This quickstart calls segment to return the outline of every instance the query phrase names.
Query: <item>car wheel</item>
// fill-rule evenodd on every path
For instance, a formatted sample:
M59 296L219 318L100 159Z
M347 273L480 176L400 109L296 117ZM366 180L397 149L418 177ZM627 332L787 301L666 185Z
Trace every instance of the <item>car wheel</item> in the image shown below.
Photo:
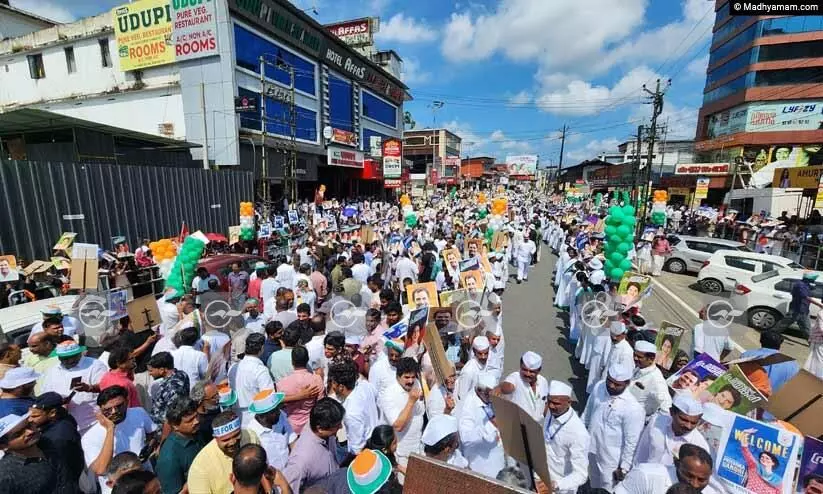
M665 265L665 269L672 273L679 274L683 274L687 271L687 267L684 261L679 259L675 258L668 261Z
M782 316L774 309L763 307L750 309L748 313L748 318L749 326L760 331L766 331L775 327Z
M711 278L707 278L700 281L701 290L705 293L713 295L717 295L721 294L724 290L723 284L719 280Z

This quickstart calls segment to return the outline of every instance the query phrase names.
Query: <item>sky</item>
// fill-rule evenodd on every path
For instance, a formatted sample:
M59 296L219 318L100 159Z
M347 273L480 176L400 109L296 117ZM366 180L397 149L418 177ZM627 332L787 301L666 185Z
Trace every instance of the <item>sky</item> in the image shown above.
M322 23L370 16L380 18L380 32L375 36L378 49L394 49L404 61L404 79L414 100L404 106L412 115L417 128L444 127L463 137L463 156L492 156L502 163L507 155L538 154L541 167L559 164L561 127L567 126L563 167L616 150L618 144L632 139L638 125L649 124L652 109L642 85L653 90L658 79L666 90L664 110L657 123L666 124L668 140L694 138L697 112L701 104L714 12L714 1L696 0L290 0ZM123 2L119 0L11 0L11 5L64 23L100 13ZM443 102L442 108L434 110L435 101Z

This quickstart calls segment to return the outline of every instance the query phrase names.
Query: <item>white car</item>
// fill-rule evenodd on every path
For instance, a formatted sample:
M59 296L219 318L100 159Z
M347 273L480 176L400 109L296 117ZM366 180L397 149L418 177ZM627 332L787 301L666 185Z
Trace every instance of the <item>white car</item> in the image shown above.
M698 273L698 282L703 292L716 295L724 291L734 291L736 281L749 279L753 276L774 270L787 269L801 272L806 269L801 265L787 258L763 253L746 252L737 250L717 250L703 264Z
M758 330L763 331L774 328L781 319L789 313L789 306L792 300L791 291L795 283L801 281L804 272L790 269L782 269L759 274L738 283L731 295L730 302L735 309L743 312L746 316L749 326ZM823 284L812 284L811 297L819 302L823 296ZM814 318L818 317L819 308L811 303L810 308L810 315Z
M752 252L744 244L736 241L707 237L701 237L682 235L669 235L668 239L672 252L665 261L664 267L667 271L678 274L684 274L688 272L698 272L706 260L715 252L722 249L737 250Z

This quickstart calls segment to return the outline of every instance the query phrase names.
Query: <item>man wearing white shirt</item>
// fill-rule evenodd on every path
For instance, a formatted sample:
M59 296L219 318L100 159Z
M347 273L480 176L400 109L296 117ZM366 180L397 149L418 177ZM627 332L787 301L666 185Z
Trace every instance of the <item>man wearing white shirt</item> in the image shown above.
M275 278L276 271L273 266L268 266L267 271L268 275L262 282L260 288L260 300L262 303L264 309L271 299L272 303L278 288L281 286Z
M402 282L404 279L411 279L413 284L417 282L418 268L417 263L408 257L408 252L405 252L400 258L397 263L395 271L396 278Z
M584 412L584 422L590 434L589 463L590 484L592 488L613 492L614 486L622 480L631 467L639 437L643 429L645 416L644 410L635 397L628 390L633 370L630 366L611 365L608 371L607 379L596 384L591 393Z
M637 446L633 464L652 463L660 464L665 466L672 465L675 457L683 444L693 444L707 450L709 446L705 439L696 428L701 421L703 412L703 405L687 393L676 393L670 411L670 415L659 413L653 416L641 435Z
M465 401L461 402L458 417L458 428L462 452L468 463L471 470L495 479L498 473L506 466L505 454L495 420L495 415L491 405L491 392L497 386L497 381L491 373L482 373L478 378L471 395L466 397Z
M186 373L189 378L190 389L207 375L208 361L204 353L193 348L198 339L197 329L192 327L188 327L180 331L180 338L181 346L171 352L174 359L175 368Z
M549 386L547 381L543 376L539 375L542 368L542 357L534 352L528 351L520 358L520 371L512 373L500 384L496 391L507 395L510 400L519 406L537 421L542 422L549 392Z
M422 398L422 391L417 379L419 372L419 364L412 358L406 357L400 359L397 365L396 380L379 398L380 409L387 423L394 428L397 439L396 459L398 464L405 467L411 454L420 452L425 409L425 405Z
M170 288L163 297L157 300L159 314L161 319L160 330L160 334L164 336L178 323L181 317L180 310L177 305L180 300L181 295L175 288Z
M264 390L275 388L273 381L268 369L259 357L262 353L265 342L265 335L253 333L246 336L244 358L237 364L236 372L229 374L231 388L237 393L237 408L242 414L242 423L247 424L252 417L248 410L256 395Z
M400 340L387 340L384 345L384 352L370 368L369 373L369 382L373 384L377 392L378 400L396 380L396 368L406 348Z
M351 268L353 278L361 282L363 286L367 286L368 279L370 272L369 265L365 264L365 260L363 255L359 253L352 254L352 260L353 264Z
M549 471L551 475L553 486L553 491L557 494L575 494L580 486L586 483L588 476L589 459L588 454L590 438L585 426L582 421L571 407L572 388L566 383L558 381L552 381L549 385L546 417L543 428Z
M517 247L515 253L518 268L517 279L519 285L523 280L528 281L528 269L532 261L532 257L535 253L537 249L535 244L528 235L524 235L524 239Z
M71 316L63 314L59 306L49 306L42 310L43 321L39 321L32 326L29 337L39 333L43 332L43 324L47 319L56 318L61 320L63 328L63 335L73 337L76 335L80 336L78 343L84 345L85 335L83 325L75 318Z
M95 414L97 410L96 401L100 380L107 371L107 366L98 360L83 355L85 348L70 340L56 345L55 352L60 364L50 367L41 377L38 383L42 393L53 391L63 396L72 396L66 407L68 411L76 421L79 432L82 434L96 423Z
M472 343L472 357L464 366L461 371L456 384L457 396L459 402L474 394L474 390L479 374L485 371L489 356L490 343L487 337L483 336L477 336Z
M279 471L283 470L287 463L289 455L289 444L297 440L297 435L292 431L281 431L282 427L277 426L282 422L288 423L284 414L280 409L286 393L276 392L272 389L266 389L257 394L249 408L249 412L252 416L243 429L248 433L252 441L259 441L260 446L266 451L268 465Z
M459 424L457 418L447 415L440 415L430 419L422 436L422 442L424 446L424 454L428 457L445 462L450 465L460 468L468 468L468 462L462 455L460 451L459 432Z
M346 411L343 422L346 433L348 451L353 454L359 454L365 445L375 427L381 424L377 403L377 392L373 385L366 380L360 379L355 363L350 359L332 363L329 367L329 373L328 380L331 390L341 402Z
M627 339L627 328L623 322L615 321L610 325L610 336L612 344L605 359L602 363L603 368L600 379L605 379L607 371L609 365L614 362L622 366L628 366L630 367L634 365L634 351Z
M710 454L698 446L690 444L685 444L680 447L678 454L679 459L675 460L675 464L667 466L651 463L640 464L633 468L624 479L614 489L614 494L666 494L670 487L679 482L690 486L698 492L709 494L720 494L709 485L712 476L713 462Z
M294 285L295 268L292 265L288 263L285 256L280 256L280 264L277 268L277 274L276 279L279 285L282 286L292 288Z
M438 415L452 415L457 407L456 398L454 392L457 377L453 362L448 362L448 366L445 372L447 373L444 384L432 379L429 380L430 386L430 391L426 400L427 413L429 417L435 417Z
M667 413L672 403L667 384L660 370L655 364L656 348L654 344L644 340L640 340L635 343L634 356L635 369L630 388L630 392L644 408L647 418L658 412Z
M265 333L265 325L267 321L265 317L259 313L259 303L257 299L253 298L249 298L245 304L245 311L243 315L244 323L246 329L253 333L258 333L262 334ZM271 278L266 278L265 282Z
M707 316L707 307L700 309L699 316L702 321L693 328L692 351L692 355L696 356L701 353L706 353L718 362L722 361L732 351L732 342L726 327L720 327L713 323Z
M501 380L504 367L505 343L503 339L502 328L496 322L489 324L493 318L485 318L486 324L491 325L491 329L487 329L486 333L486 337L489 341L489 355L485 370L494 374L497 379Z

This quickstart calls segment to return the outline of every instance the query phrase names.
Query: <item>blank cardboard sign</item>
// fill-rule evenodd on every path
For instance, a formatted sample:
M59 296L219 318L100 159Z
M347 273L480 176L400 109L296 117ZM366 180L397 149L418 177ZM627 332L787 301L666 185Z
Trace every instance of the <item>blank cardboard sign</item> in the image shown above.
M525 465L530 455L534 472L547 486L551 486L551 480L548 468L547 455L542 426L535 421L527 412L514 403L502 397L492 396L491 400L493 409L496 417L496 421L505 452ZM528 440L528 445L524 438L521 424L525 430L525 435Z
M790 423L796 427L806 436L819 437L823 434L823 397L823 381L807 371L801 369L799 373L771 396L765 408L777 418Z
M478 494L492 494L529 493L529 491L506 485L500 482L467 469L462 469L428 457L412 454L408 461L403 492L407 494L463 494L467 493Z

